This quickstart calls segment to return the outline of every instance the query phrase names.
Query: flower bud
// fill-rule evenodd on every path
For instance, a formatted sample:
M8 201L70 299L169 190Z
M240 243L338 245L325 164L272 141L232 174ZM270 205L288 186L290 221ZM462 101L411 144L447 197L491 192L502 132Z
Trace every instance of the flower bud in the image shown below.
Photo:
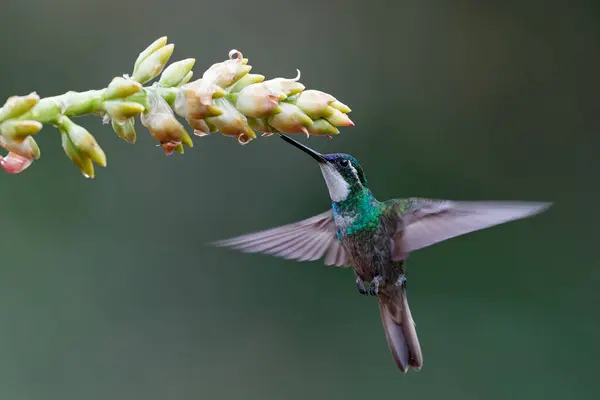
M343 103L342 103L337 100L336 100L330 104L330 106L346 114L351 112L351 110L348 106Z
M169 44L159 49L140 62L140 63L134 71L132 78L142 84L143 84L153 79L161 73L172 55L174 48L174 44Z
M149 108L142 114L141 119L142 124L148 129L153 137L158 141L165 151L165 155L170 155L184 139L184 133L189 138L182 124L177 120L168 104L161 96L154 92L149 92L148 100L149 102Z
M182 144L180 143L174 147L173 149L176 153L177 152L181 154L184 154L184 148Z
M27 136L26 138L21 141L12 141L0 136L0 147L4 148L10 152L15 153L23 157L34 160L39 159L40 155L40 151L39 147L35 141L31 136Z
M180 86L186 84L190 81L194 74L193 71L189 71L184 78L180 81L178 86Z
M124 122L140 114L144 111L144 107L138 103L118 100L104 101L104 108L108 114L112 119L117 121Z
M66 116L59 117L58 126L59 130L66 136L70 145L75 148L80 155L80 158L89 158L97 164L104 167L106 166L106 157L104 152L100 147L93 136L84 128L74 123ZM83 164L88 163L84 161ZM85 170L84 173L88 173Z
M185 129L185 127L183 130L181 143L186 146L189 147L193 147L193 142L191 137Z
M328 107L328 113L325 117L332 125L337 126L353 126L355 125L347 115L340 111L332 107Z
M183 146L181 142L175 142L171 141L169 142L165 142L160 144L164 151L166 156L169 156L173 154L173 152L178 152L176 153L184 154L184 150Z
M189 58L174 63L167 67L162 74L158 84L163 87L174 87L180 85L182 81L191 71L195 63L195 59Z
M319 90L306 90L289 100L313 119L317 119L325 115L328 107L336 99L332 96Z
M135 123L133 117L128 120L124 121L118 121L112 118L111 122L113 129L118 136L124 140L132 144L136 142L136 133L134 123Z
M309 133L313 135L323 135L327 136L339 134L339 130L328 122L326 119L320 118L313 121L313 123L308 129Z
M300 79L301 74L299 70L297 70L298 73L296 77L292 79L284 78L277 78L266 81L262 83L269 88L274 92L278 93L283 92L286 96L290 96L302 92L306 87L297 81Z
M249 125L246 117L239 112L236 108L224 99L216 99L215 102L223 111L222 115L215 117L211 117L206 119L207 124L211 124L215 126L218 131L225 135L237 137L240 144L246 144L256 138L256 134Z
M39 121L21 120L17 120L11 119L0 124L0 133L4 136L9 140L20 142L26 137L37 133L42 129L42 125Z
M193 119L191 120L202 119L208 117L221 115L222 111L220 108L212 104L212 99L221 98L227 94L222 88L203 79L199 79L182 86L176 96L174 103L174 108L178 115L182 116L187 119Z
M238 82L231 88L230 93L235 93L239 92L246 87L250 85L263 82L265 78L265 76L258 74L247 74L238 80Z
M153 137L161 143L172 142L181 142L184 129L177 119L172 115L167 115L149 112L142 115L141 119L144 126L149 129Z
M13 174L17 174L23 171L30 166L33 160L19 155L10 151L6 157L0 156L0 167L4 169L8 173Z
M139 55L135 62L134 66L134 70L138 68L141 62L145 60L149 56L153 53L166 45L168 37L164 36L154 41L152 44L151 44L143 51Z
M251 128L257 131L261 131L262 132L266 134L271 133L278 133L277 129L276 129L269 125L268 120L268 118L256 118L248 117L247 119L249 124ZM265 136L264 134L262 135Z
M0 110L0 122L3 121L21 116L28 111L38 103L40 99L38 95L34 91L28 95L24 96L13 96L8 98L6 102Z
M66 154L81 171L86 178L94 178L95 174L94 167L91 159L84 154L76 148L66 131L61 130L61 140L63 149Z
M206 136L213 132L205 121L201 119L197 119L199 120L187 120L188 124L194 129L194 135L199 136Z
M270 88L264 83L256 83L248 86L239 92L236 103L236 107L240 112L246 116L256 118L261 118L281 111L278 106L280 101L286 98L285 93L281 91L277 92Z
M281 112L275 115L269 119L269 124L281 132L288 133L304 133L309 135L308 129L313 123L312 119L296 106L288 103L280 103Z
M213 64L209 69L204 72L202 79L206 80L206 81L224 88L231 86L245 75L248 74L252 67L247 65L248 60L243 58L241 53L233 49L230 53L230 59L219 63Z
M134 94L140 91L142 87L140 83L131 79L127 79L122 77L115 77L108 86L104 94L104 98L108 100L118 98L118 99L125 98Z

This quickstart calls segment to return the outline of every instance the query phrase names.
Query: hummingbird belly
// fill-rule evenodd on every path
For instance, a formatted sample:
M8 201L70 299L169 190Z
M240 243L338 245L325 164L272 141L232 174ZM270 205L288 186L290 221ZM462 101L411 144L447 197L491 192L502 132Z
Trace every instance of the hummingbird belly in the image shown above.
M380 228L375 230L366 232L365 231L359 232L349 235L342 236L342 244L349 257L356 272L364 281L370 281L376 276L381 276L387 280L391 280L395 281L395 277L390 276L396 269L392 260L391 240L388 237Z

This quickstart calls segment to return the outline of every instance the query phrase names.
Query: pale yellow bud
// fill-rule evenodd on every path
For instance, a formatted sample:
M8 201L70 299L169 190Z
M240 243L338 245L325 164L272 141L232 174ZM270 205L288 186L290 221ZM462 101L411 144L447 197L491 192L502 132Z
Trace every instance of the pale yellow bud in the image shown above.
M76 124L65 116L59 117L58 126L60 131L65 133L68 137L70 142L73 146L81 154L82 158L89 158L96 163L104 167L106 166L106 157L104 152L100 147L93 136L84 128Z
M337 100L336 100L330 104L330 106L342 112L342 113L346 113L346 114L351 112L351 110L348 106L343 103L342 103Z
M94 178L95 174L94 167L91 159L84 154L74 145L66 131L61 131L61 140L63 149L65 153L82 172L86 178Z
M325 117L332 125L337 126L353 126L355 125L351 119L347 115L340 111L332 107L328 107L328 111Z
M112 127L116 134L124 140L132 144L136 142L136 138L135 123L133 117L131 119L124 121L111 120Z
M137 116L144 111L144 107L138 103L125 101L115 100L109 101L104 101L104 108L110 117L114 120L122 122L126 121L133 117Z
M189 71L187 75L183 78L179 84L179 85L183 85L189 82L193 76L194 75L193 71Z
M9 120L0 124L0 133L8 139L6 140L11 140L19 142L23 140L26 137L37 133L42 129L42 125L39 121L23 120Z
M265 76L258 74L247 74L239 79L237 83L231 88L230 93L235 93L239 92L246 87L250 85L263 82L265 78Z
M189 73L193 67L195 63L195 59L190 58L188 59L182 60L174 63L167 67L162 74L159 80L159 85L165 87L172 87L180 85L182 81Z
M312 119L296 106L288 103L280 103L281 112L277 114L269 119L269 124L281 132L286 133L304 133L308 135L308 129L313 123Z
M267 118L256 118L248 117L247 119L249 124L252 129L266 133L277 133L277 130L269 125L268 120Z
M159 49L140 62L140 63L134 71L132 78L142 84L143 84L153 79L161 73L168 62L173 52L174 48L174 44L169 44Z
M151 44L143 51L139 55L135 62L134 66L134 70L137 69L141 62L145 60L150 55L159 49L165 46L167 42L167 36L160 37Z
M38 103L40 99L38 95L34 91L28 95L24 96L13 96L7 99L6 103L0 109L0 122L13 118L19 117L28 111Z
M326 114L328 106L335 101L334 97L326 93L316 90L308 90L302 92L295 97L293 103L301 109L305 113L314 119L320 118Z
M134 94L140 91L142 87L140 83L131 79L127 79L122 77L115 77L111 82L107 88L104 94L104 98L108 100L118 98L125 98Z
M308 129L309 133L313 135L322 135L327 136L339 134L339 130L328 122L326 119L320 118L321 119L314 120L312 125Z
M188 147L193 147L193 142L191 137L185 129L184 129L182 134L182 138L181 142L183 146L184 145Z

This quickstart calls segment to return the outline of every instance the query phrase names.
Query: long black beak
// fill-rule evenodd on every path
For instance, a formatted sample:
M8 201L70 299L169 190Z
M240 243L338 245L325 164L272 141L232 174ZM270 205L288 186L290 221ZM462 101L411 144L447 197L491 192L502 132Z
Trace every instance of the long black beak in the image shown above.
M315 159L320 163L326 163L327 161L324 157L324 156L308 147L283 134L279 134L279 135L283 140L296 147L308 154Z

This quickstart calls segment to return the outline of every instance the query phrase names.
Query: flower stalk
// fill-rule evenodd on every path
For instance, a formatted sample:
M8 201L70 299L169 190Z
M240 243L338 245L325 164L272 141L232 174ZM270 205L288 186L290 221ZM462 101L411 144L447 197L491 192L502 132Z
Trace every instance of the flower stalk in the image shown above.
M74 122L74 118L89 115L101 116L106 124L110 124L116 135L129 143L136 143L135 121L138 117L142 124L159 143L167 156L175 152L184 153L184 147L193 147L193 141L185 125L192 129L195 136L205 136L216 132L236 138L240 144L246 144L257 138L257 131L266 136L278 133L330 136L339 134L338 126L354 126L348 115L351 109L331 95L317 90L305 90L305 86L299 82L300 72L293 79L277 78L267 80L263 75L250 73L252 67L239 51L232 49L227 60L212 65L197 79L193 80L195 59L189 58L167 65L174 51L174 44L167 44L167 37L162 37L155 41L138 55L131 75L116 76L105 88L80 92L70 91L58 96L41 98L34 92L27 95L10 97L0 109L0 146L9 152L7 156L0 156L0 167L10 174L20 173L40 157L40 150L33 137L47 124L56 127L60 133L63 148L66 154L86 177L93 178L95 174L94 165L107 166L106 155L92 134Z

